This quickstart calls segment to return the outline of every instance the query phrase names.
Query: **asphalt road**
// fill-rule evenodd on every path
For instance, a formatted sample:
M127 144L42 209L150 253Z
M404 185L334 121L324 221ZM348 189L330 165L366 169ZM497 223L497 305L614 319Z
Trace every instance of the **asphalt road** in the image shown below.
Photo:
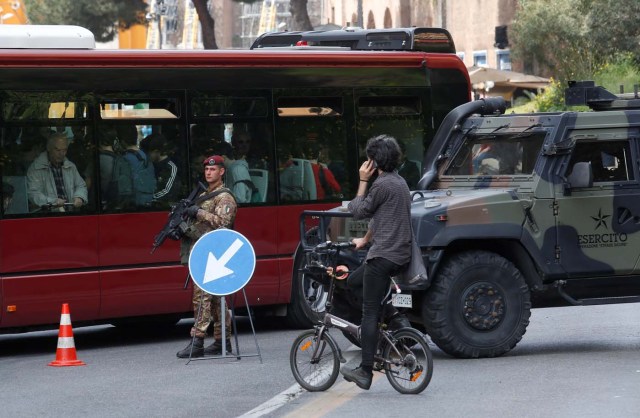
M0 416L131 417L153 416L166 417L354 417L373 416L397 417L418 416L441 417L640 417L640 304L572 308L554 308L534 310L526 335L513 351L499 358L472 360L451 359L434 346L434 377L426 391L419 395L401 395L394 391L383 375L377 375L370 391L363 391L341 379L325 393L308 393L295 385L288 364L290 343L300 331L287 329L277 319L263 320L256 324L258 348L262 358L250 356L258 353L248 320L241 321L239 337L241 352L248 357L186 362L175 357L175 352L186 346L189 324L186 320L170 330L127 331L108 326L73 329L78 356L87 366L59 368L46 366L55 358L57 331L0 336ZM360 351L352 348L345 353L356 362ZM350 345L339 337L339 344L345 349Z

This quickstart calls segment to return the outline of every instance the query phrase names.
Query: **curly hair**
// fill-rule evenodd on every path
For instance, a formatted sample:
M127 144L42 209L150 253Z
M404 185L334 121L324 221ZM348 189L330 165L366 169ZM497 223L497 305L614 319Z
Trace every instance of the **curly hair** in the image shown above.
M398 167L401 153L400 148L396 139L387 135L380 135L371 138L367 141L366 152L367 157L374 161L378 168L385 172L392 172Z

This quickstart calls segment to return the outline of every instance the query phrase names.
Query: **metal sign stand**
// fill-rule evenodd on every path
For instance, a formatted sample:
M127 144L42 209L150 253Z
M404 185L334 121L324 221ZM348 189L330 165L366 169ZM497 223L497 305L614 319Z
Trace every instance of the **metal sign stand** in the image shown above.
M250 308L244 288L253 275L256 262L255 252L250 242L240 232L222 228L206 233L196 241L191 250L189 257L189 270L194 286L198 286L205 293L220 297L221 313L221 355L192 358L195 333L192 339L192 347L187 364L193 360L227 358L258 357L262 360L257 340ZM249 354L241 354L238 340L234 301L239 289L243 293L245 305L249 313L249 318L257 352ZM231 317L236 349L236 354L227 353L226 342L227 331L226 326L226 318L227 312L226 295L233 295L231 309ZM196 318L200 318L204 293L203 293L200 301Z
M235 342L236 354L231 353L227 353L226 348L226 296L220 296L221 325L222 329L221 344L222 351L221 355L217 355L194 358L191 357L193 350L193 345L195 341L195 332L192 341L191 350L187 365L192 361L231 358L235 358L239 360L243 357L258 357L262 364L262 359L256 335L255 328L253 323L252 314L244 288L242 288L242 292L247 310L254 340L256 348L256 353L241 354L238 338L237 325L235 311L235 299L237 292L233 294L231 306L231 312L233 336ZM203 303L204 293L201 296L196 319L200 317Z

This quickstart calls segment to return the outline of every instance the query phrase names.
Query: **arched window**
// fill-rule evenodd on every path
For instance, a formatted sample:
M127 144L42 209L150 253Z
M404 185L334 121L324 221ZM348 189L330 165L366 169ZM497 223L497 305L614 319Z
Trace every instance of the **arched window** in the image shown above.
M373 11L369 11L368 15L368 19L366 28L369 29L375 29L376 27L373 13L371 12Z
M391 28L393 27L391 15L389 8L387 7L385 11L384 20L384 28Z

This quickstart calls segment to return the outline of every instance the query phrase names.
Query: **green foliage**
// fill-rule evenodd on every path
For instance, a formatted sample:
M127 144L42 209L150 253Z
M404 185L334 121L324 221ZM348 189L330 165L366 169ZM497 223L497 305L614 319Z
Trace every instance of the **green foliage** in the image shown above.
M537 62L543 70L552 74L563 83L568 80L587 79L602 69L605 64L621 54L628 54L636 60L640 57L637 46L640 41L640 20L636 19L640 11L640 1L636 0L520 0L519 6L512 29L512 36L514 43L512 50L514 56L526 62Z
M583 12L580 7L582 0L521 0L513 26L512 30L514 42L513 50L514 56L528 62L534 61L553 74L558 80L581 79L588 74L592 74L597 65L598 58L592 50Z
M583 78L583 80L594 80L595 84L602 86L611 92L615 94L619 93L619 87L622 83L626 92L632 92L634 84L640 83L640 69L630 54L621 54L613 58L612 61L604 64L599 68L593 76ZM579 106L567 107L564 103L564 91L567 86L566 82L562 82L552 79L549 87L542 93L534 97L529 104L520 103L516 103L518 106L510 110L516 113L542 112L565 111L563 110L586 111L590 109L586 106Z
M113 40L119 27L126 28L135 23L145 23L144 16L147 10L147 3L143 0L116 0L106 1L84 0L24 0L32 24L55 24L78 25L86 28L93 32L97 41L102 42Z
M537 112L548 112L566 110L567 108L564 102L564 92L565 86L560 83L559 81L551 79L549 86L545 91L534 98L534 106Z
M595 74L593 78L597 85L601 85L613 93L619 93L619 86L623 84L625 92L632 92L634 84L640 83L640 69L631 54L627 53L616 56L611 62L603 65Z
M640 41L640 23L637 18L640 13L640 1L636 0L581 0L583 10L585 14L585 27L590 28L588 32L592 39L594 46L595 53L602 55L608 60L615 55L622 53L631 53L637 60L640 55L638 51L638 45Z

